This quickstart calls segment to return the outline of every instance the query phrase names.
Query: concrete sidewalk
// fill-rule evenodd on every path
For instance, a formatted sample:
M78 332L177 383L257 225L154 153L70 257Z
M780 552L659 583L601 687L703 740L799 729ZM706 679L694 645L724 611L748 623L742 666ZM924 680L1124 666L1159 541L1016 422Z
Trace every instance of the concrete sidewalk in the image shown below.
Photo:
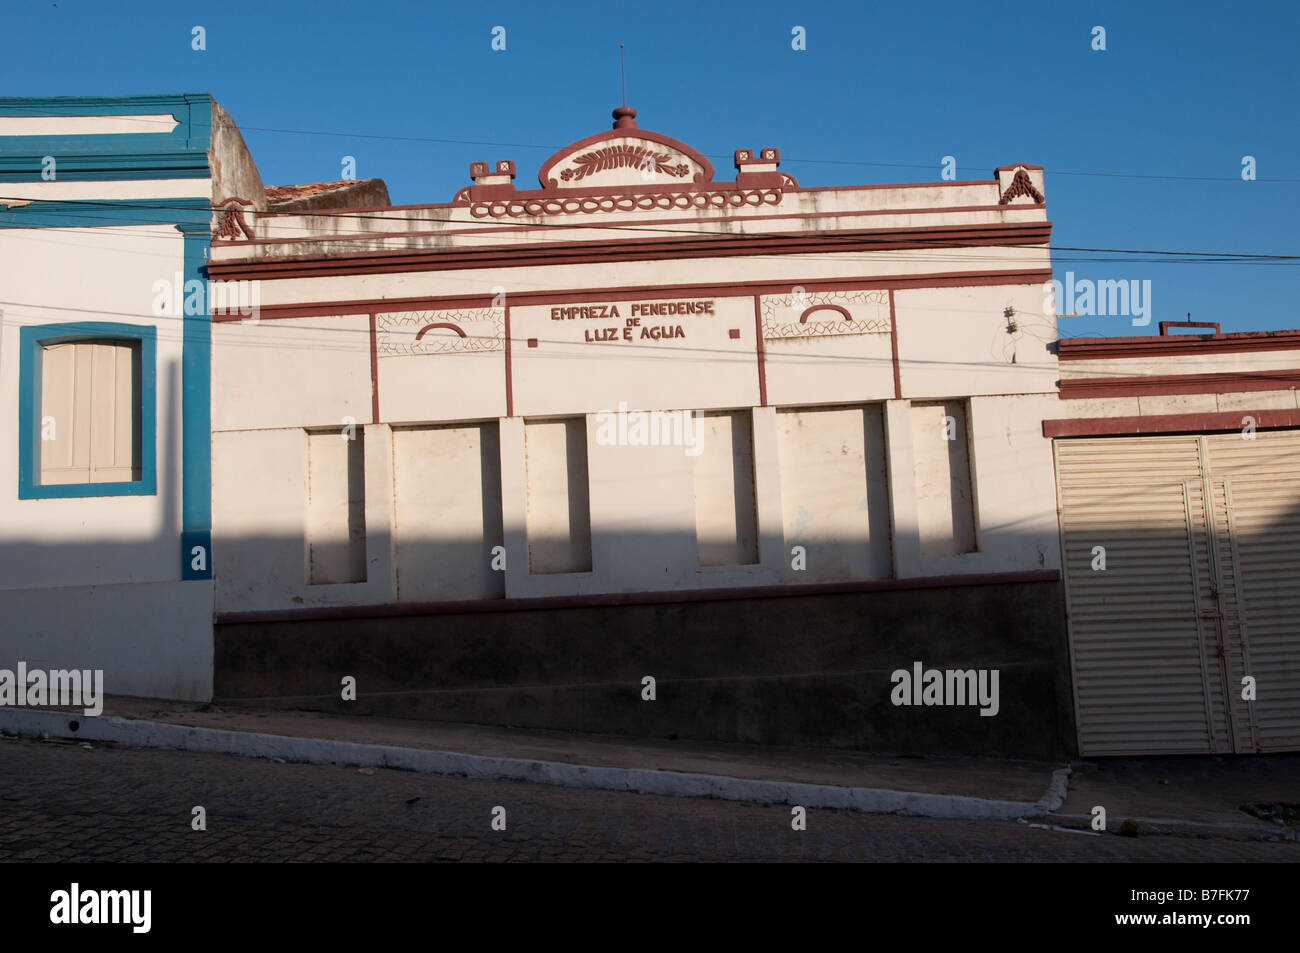
M75 710L0 708L0 730L27 736L71 738L140 747L161 747L308 762L403 768L422 772L677 796L701 796L759 803L782 803L928 817L980 819L1042 817L1059 806L1065 795L1067 768L1061 764L994 759L887 757L836 749L795 748L586 735L576 733L192 704L109 696L100 717L88 719Z
M1106 808L1109 829L1117 830L1125 819L1134 819L1140 833L1210 833L1225 836L1243 835L1300 842L1300 831L1294 809L1300 805L1300 753L1260 755L1114 758L1074 763L1067 798L1054 817L1055 822L1079 827L1090 823L1094 806Z
M1004 759L882 756L838 749L798 748L654 739L171 702L118 696L106 698L103 716L89 719L72 710L0 708L0 730L25 735L230 754L301 762L401 768L425 773L687 797L703 797L940 818L1025 819L1088 830L1094 805L1106 807L1108 832L1117 832L1125 819L1136 820L1139 833L1300 840L1297 826L1268 820L1272 806L1300 802L1300 755L1107 759L1067 765ZM1259 805L1262 819L1241 810L1245 805Z

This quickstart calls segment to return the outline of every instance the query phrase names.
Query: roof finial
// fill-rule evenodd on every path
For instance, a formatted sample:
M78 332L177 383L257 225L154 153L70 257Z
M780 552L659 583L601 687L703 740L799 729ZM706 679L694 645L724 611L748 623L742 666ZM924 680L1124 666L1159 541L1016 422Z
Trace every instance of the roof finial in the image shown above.
M614 110L612 115L615 120L612 128L619 129L636 128L636 110L626 105L625 74L623 44L620 44L620 70L622 101L622 105Z

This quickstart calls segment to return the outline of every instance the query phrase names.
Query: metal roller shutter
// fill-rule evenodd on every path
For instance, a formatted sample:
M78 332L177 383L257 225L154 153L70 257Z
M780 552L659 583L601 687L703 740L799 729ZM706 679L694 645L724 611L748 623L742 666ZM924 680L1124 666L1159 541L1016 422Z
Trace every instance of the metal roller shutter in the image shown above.
M1240 699L1241 675L1251 675L1256 681L1257 700L1239 703L1252 723L1256 747L1263 751L1300 749L1300 431L1257 432L1251 441L1236 433L1206 437L1212 473L1223 485L1226 498L1225 513L1240 579L1237 594L1240 604L1243 663L1239 672L1234 672L1235 696Z
M1280 431L1252 435L1170 436L1057 440L1057 476L1074 685L1080 752L1088 756L1151 753L1238 752L1300 748L1300 461L1300 432ZM1242 699L1244 676L1256 678L1258 699ZM1095 568L1096 546L1105 548L1105 569Z
M1202 488L1187 475L1199 473L1199 450L1196 437L1070 440L1057 442L1058 485L1077 718L1081 754L1132 754L1155 751L1200 752L1213 750L1216 739L1226 744L1226 727L1218 729L1208 699L1208 673L1197 612L1198 554L1192 527L1202 518ZM1092 568L1101 554L1095 547L1104 548L1105 570Z

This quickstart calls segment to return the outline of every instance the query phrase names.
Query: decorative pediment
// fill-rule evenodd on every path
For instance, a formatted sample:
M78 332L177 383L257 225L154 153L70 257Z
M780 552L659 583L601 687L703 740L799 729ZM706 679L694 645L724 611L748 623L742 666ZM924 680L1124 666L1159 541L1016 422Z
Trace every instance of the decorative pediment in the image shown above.
M543 189L668 186L712 182L714 170L708 159L685 144L665 136L636 128L635 111L629 107L621 107L614 112L616 120L615 129L588 137L561 150L548 159L539 169L539 180Z

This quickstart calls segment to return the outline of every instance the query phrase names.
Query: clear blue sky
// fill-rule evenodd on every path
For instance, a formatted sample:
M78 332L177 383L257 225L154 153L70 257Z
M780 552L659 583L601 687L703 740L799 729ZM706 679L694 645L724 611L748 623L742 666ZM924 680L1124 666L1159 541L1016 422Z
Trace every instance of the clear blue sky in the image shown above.
M627 44L627 101L638 109L640 126L681 139L711 156L725 179L734 148L779 146L785 169L806 185L936 181L944 155L957 158L957 178L990 178L994 166L1020 161L1044 165L1054 246L1299 255L1300 143L1297 70L1300 5L1294 2L1208 3L975 3L601 2L574 3L316 2L100 2L96 0L6 0L0 95L29 96L210 92L238 122L267 185L340 179L342 155L356 156L358 177L382 177L398 205L446 201L467 181L470 160L515 159L521 188L535 187L537 166L557 147L609 127L609 111L619 103L618 42ZM1154 333L1159 319L1214 320L1227 332L1300 327L1295 298L1300 262L1268 264L1154 262L1060 251L1053 253L1057 277L1151 280L1153 323L1136 330L1125 317L1061 319L1062 335ZM1258 181L1241 181L1241 161L1256 157ZM491 50L492 27L506 27L506 52ZM791 50L791 29L805 27L807 51ZM206 51L190 49L194 25L206 28ZM358 135L465 140L488 144L362 138ZM1106 28L1106 51L1091 50L1095 25Z

